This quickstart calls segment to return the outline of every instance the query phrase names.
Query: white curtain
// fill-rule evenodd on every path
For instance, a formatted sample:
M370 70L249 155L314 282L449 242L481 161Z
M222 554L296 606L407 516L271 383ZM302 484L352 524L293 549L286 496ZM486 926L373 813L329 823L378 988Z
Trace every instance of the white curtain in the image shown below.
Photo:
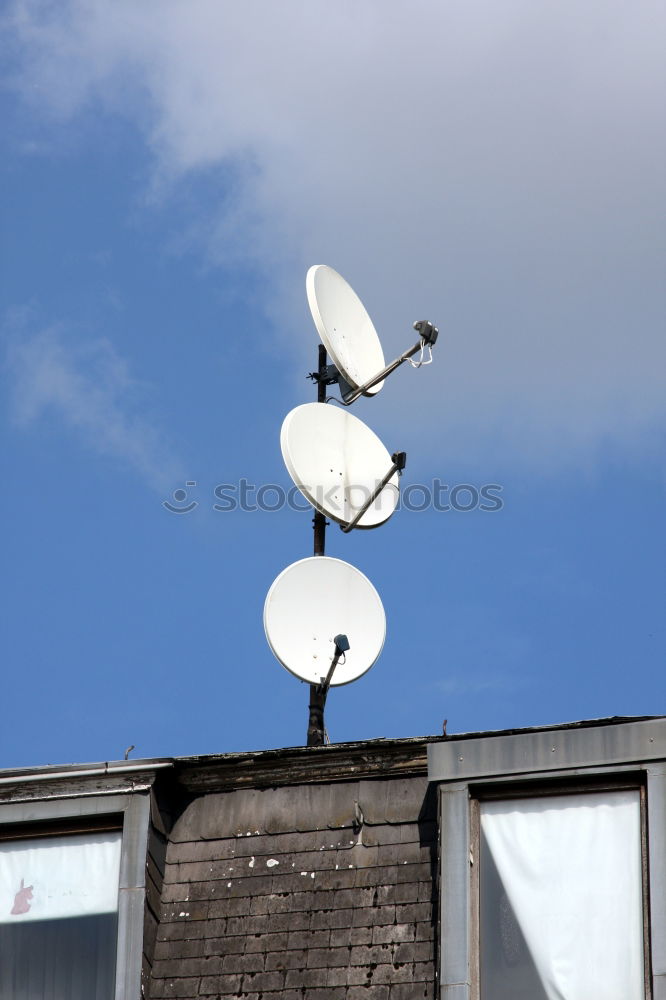
M121 840L121 832L117 831L8 841L0 844L0 1000L112 1000L114 992L117 939L117 919Z
M639 791L618 791L481 803L481 831L510 903L548 1000L644 1000L640 808Z
M0 843L0 923L18 923L115 912L117 908L121 841L121 831L17 840Z

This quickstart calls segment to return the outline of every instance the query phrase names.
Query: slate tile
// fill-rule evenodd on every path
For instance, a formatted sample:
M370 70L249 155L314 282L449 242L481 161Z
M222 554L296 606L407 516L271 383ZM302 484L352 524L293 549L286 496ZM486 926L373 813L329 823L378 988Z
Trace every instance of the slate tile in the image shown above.
M395 924L386 926L375 926L372 930L372 945L380 944L410 942L415 940L415 928L413 924Z
M353 927L382 925L393 924L396 919L396 912L398 908L392 904L385 904L376 906L368 906L353 910Z
M299 989L305 989L323 987L327 986L328 974L328 970L325 966L315 968L304 968L289 970L286 975L284 986Z
M302 930L288 933L287 946L288 950L303 950L310 951L313 949L320 949L328 946L330 939L330 932L327 930Z
M393 962L427 962L433 959L433 949L430 943L424 942L414 942L410 943L398 944L394 951L393 958Z
M346 1000L389 1000L389 987L382 985L372 986L353 986L348 988L346 996Z
M262 993L266 990L281 990L285 982L285 973L277 970L265 972L249 973L243 978L243 990L253 991Z
M428 903L424 902L422 903L414 903L399 905L395 907L396 912L395 914L397 922L404 923L422 921L430 921L433 916L433 907Z
M427 982L419 983L411 982L407 984L397 984L389 986L389 1000L434 1000L435 994L434 982L426 983Z
M307 964L307 952L304 950L287 950L277 953L267 953L265 957L265 970L277 969L286 971L294 969L304 969Z
M342 949L320 948L312 947L308 949L307 958L307 964L308 968L327 968L328 966L343 965L347 964L348 949Z
M199 989L199 996L227 996L233 994L238 995L240 990L243 979L242 975L223 975L219 976L204 977L201 981Z
M359 782L358 799L366 821L370 823L384 823L397 824L417 820L422 810L428 787L427 777L419 778L408 778L384 780L363 780Z
M422 921L415 924L415 941L427 941L431 942L434 940L435 932L435 925L431 922Z
M328 928L330 929L347 927L351 927L353 916L353 910L349 909L343 909L339 910L322 910L316 911L312 914L310 922L310 929L316 929Z
M342 987L347 985L348 968L344 966L337 967L329 967L326 971L327 975L326 982L327 987Z
M246 973L263 971L265 968L265 955L261 953L251 953L249 954L229 954L224 957L222 970L225 974L232 973Z
M153 979L193 977L205 974L214 974L222 971L222 960L217 958L198 957L189 959L183 958L175 958L154 962L152 970Z
M190 979L176 978L178 979L167 979L153 980L151 983L151 1000L168 1000L168 998L178 998L178 1000L195 1000L199 995L200 978Z
M368 966L375 964L390 962L392 958L392 952L389 946L387 944L374 946L362 946L352 947L349 959L349 964L357 966Z
M251 935L245 938L245 949L246 953L253 952L261 952L280 951L286 948L288 937L287 931L281 933L257 934Z
M176 904L178 905L168 904L164 905L160 914L160 920L165 922L178 921L196 921L208 919L208 902L194 901L186 905Z
M349 944L353 947L371 944L372 939L372 929L366 926L352 927Z
M248 896L235 896L221 900L211 901L209 908L209 914L210 918L222 918L250 913L253 900Z
M170 941L161 940L156 942L154 954L154 961L163 960L170 958L185 958L196 957L204 954L204 938L194 939L195 940L181 939Z
M338 948L351 946L351 939L352 929L348 927L344 928L332 929L330 936L330 948Z

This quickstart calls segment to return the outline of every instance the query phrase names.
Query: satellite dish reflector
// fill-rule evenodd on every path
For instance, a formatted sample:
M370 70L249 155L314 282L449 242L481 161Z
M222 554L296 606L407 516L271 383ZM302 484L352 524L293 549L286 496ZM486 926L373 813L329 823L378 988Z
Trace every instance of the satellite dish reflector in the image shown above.
M393 460L380 440L370 428L348 411L316 403L302 404L289 412L283 423L280 440L283 458L294 483L313 506L326 516L344 526L351 522L393 465ZM385 522L395 510L399 497L399 475L397 470L380 494L363 515L356 526L360 528L373 528Z
M335 365L351 389L357 389L382 371L386 365L380 341L373 324L362 302L344 278L333 269L325 265L315 265L308 270L306 281L306 291L311 314L320 337ZM366 390L365 395L374 395L382 388L383 380Z
M289 566L276 578L268 592L264 608L264 627L270 648L281 664L296 677L311 684L320 684L325 680L336 650L335 638L342 632L348 639L349 647L334 671L330 686L340 686L356 680L371 668L381 653L386 635L386 618L381 600L373 585L358 569L340 559L318 556L301 560Z

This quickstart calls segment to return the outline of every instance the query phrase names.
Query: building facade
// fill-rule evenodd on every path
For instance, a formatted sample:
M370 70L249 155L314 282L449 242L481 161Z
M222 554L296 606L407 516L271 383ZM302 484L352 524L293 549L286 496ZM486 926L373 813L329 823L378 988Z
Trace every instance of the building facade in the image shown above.
M0 772L0 1000L148 1000L243 997L249 1000L522 1000L666 1000L666 718L604 720L530 730L405 740L382 740L261 752Z

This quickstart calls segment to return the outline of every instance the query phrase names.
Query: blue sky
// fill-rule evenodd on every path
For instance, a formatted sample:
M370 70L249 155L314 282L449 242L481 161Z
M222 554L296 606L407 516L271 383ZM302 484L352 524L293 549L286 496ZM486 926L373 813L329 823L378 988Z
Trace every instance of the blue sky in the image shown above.
M432 367L395 373L378 396L353 406L391 450L409 453L403 484L499 484L501 511L399 511L380 529L348 535L329 528L326 551L361 568L381 594L389 621L386 645L377 666L355 684L331 691L325 716L332 741L441 733L506 728L612 715L664 713L664 245L663 7L647 0L590 2L352 3L92 2L9 2L1 26L9 58L3 73L2 347L5 562L2 632L5 708L0 740L0 767L119 759L131 743L136 758L297 746L306 738L308 690L274 661L262 632L264 594L283 567L311 553L310 516L297 510L216 512L216 484L291 484L279 450L279 427L290 408L316 398L305 374L315 366L318 339L304 297L307 266L326 262L344 274L363 298L390 358L412 343L411 322L428 317L441 329ZM174 515L162 505L186 485L192 512Z

